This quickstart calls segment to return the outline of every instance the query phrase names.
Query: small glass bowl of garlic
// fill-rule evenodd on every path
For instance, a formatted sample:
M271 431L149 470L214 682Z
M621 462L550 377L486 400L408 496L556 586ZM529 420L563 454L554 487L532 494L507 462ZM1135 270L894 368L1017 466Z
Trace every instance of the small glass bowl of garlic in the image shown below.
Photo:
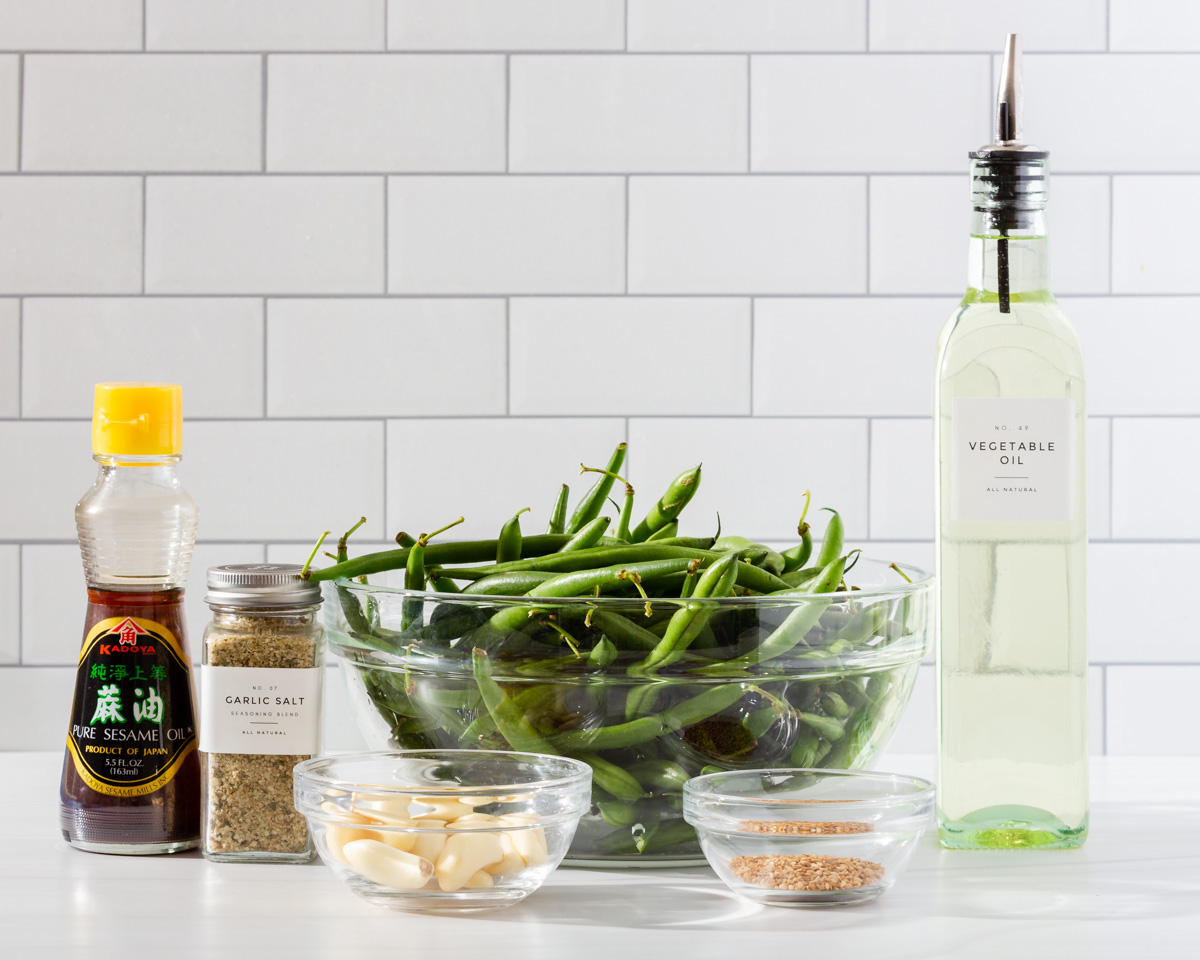
M591 769L585 763L563 757L527 753L445 749L346 754L304 761L294 768L294 806L306 819L320 856L354 893L376 904L398 910L437 912L495 909L517 903L538 888L563 859L581 816L590 807Z

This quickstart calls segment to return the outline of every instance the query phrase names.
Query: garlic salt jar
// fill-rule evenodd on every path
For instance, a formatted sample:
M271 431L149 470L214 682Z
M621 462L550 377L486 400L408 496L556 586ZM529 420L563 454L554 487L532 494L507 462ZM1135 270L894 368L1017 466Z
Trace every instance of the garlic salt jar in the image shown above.
M305 819L293 806L293 766L316 755L320 746L323 676L323 632L316 615L322 600L319 586L302 579L298 564L237 564L209 568L207 601L214 615L204 634L200 684L200 745L202 800L202 852L210 861L303 862L312 859L315 850Z

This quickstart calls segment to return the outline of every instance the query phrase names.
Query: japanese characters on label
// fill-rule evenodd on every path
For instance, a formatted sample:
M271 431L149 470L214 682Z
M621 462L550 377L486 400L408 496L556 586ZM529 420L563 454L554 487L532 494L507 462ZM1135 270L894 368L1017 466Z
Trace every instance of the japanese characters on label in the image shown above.
M96 624L84 642L77 674L75 706L68 733L68 748L79 775L94 791L115 796L137 796L155 792L173 777L184 757L196 748L196 729L191 707L189 664L172 631L156 621L131 617L113 617Z

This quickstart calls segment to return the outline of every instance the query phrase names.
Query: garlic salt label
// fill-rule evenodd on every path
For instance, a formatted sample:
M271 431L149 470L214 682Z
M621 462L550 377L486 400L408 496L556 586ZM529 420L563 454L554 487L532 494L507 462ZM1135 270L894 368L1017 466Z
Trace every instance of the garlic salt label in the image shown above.
M319 740L321 667L293 669L218 667L204 665L200 670L200 750L207 753L263 755L310 755L316 753Z
M1072 521L1075 516L1074 489L1074 401L1069 399L1005 399L957 397L953 399L951 464L952 520L984 522L1029 521L1039 522Z

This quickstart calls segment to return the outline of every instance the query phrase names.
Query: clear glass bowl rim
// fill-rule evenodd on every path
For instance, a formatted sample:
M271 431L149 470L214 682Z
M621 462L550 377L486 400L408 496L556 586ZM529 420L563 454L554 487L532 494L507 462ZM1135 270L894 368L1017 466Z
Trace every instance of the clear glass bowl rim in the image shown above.
M722 791L719 787L722 781L758 776L818 775L823 778L842 778L864 782L874 781L891 785L893 789L877 796L826 800L821 802L846 806L879 807L897 806L923 800L932 800L936 789L933 783L922 778L879 771L841 770L818 768L782 767L723 771L692 778L685 782L683 790L685 811L694 804L702 802L728 803L777 811L812 806L809 801L741 795ZM708 820L725 819L706 809L699 817ZM903 793L893 788L906 783L911 789Z
M774 606L812 599L835 603L841 600L914 594L932 589L936 576L910 564L895 563L912 581L907 583L901 578L899 583L818 594L806 591L748 596L694 599L673 597L651 598L652 603L680 605L699 602L720 606L765 605ZM445 593L360 583L353 579L341 578L324 582L354 594L371 595L393 595L397 597L451 603L476 603L487 605L536 602L541 605L612 607L642 606L643 601L637 596L615 597L534 597L519 595ZM859 562L890 569L891 563L864 557Z
M453 796L478 794L482 790L489 792L545 792L578 786L591 780L591 768L583 762L564 756L523 752L476 749L429 748L396 750L349 752L334 754L302 761L294 767L293 776L296 783L321 789L341 791L361 791L406 798L433 796ZM545 761L565 764L576 772L565 776L520 783L505 783L470 785L406 787L361 783L332 777L316 772L323 765L345 760L375 760L403 758L456 759L476 758L494 761L510 759Z

